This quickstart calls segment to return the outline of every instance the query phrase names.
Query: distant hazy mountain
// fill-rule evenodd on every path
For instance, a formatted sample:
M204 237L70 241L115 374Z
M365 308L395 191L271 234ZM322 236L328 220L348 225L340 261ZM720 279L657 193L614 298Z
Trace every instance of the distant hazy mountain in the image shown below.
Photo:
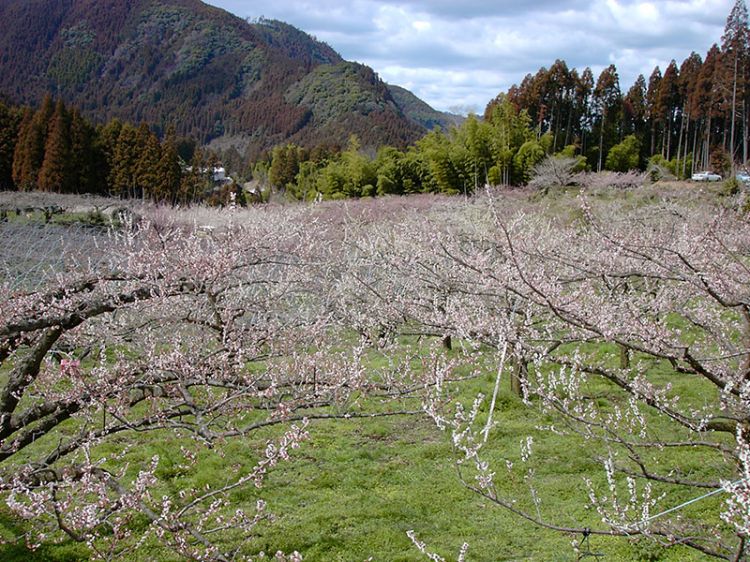
M345 61L333 49L288 24L267 19L251 23L196 0L0 0L0 96L13 102L37 104L47 91L82 109L88 117L101 122L115 117L132 122L146 121L162 128L174 123L178 133L248 151L251 155L284 141L306 145L327 144L345 145L350 134L357 134L365 147L386 144L402 146L420 137L426 129L436 125L445 126L444 117L403 89L386 85L370 67Z
M410 91L399 86L389 84L388 88L392 97L407 117L414 122L430 130L439 127L446 131L452 126L460 126L466 119L464 116L452 113L438 111L434 109Z

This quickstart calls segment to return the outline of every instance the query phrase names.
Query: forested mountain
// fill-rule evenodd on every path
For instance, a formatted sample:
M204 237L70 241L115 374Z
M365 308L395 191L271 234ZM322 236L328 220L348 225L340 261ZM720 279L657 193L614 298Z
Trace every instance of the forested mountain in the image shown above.
M345 145L350 135L355 133L366 147L384 144L402 146L419 138L426 128L406 116L386 86L370 68L345 61L327 45L282 22L261 19L252 23L196 0L3 0L0 4L0 97L12 103L38 106L47 93L81 109L83 115L101 123L116 117L131 122L147 122L163 133L172 124L178 135L193 137L203 143L222 137L251 155L286 141L310 146L322 143Z

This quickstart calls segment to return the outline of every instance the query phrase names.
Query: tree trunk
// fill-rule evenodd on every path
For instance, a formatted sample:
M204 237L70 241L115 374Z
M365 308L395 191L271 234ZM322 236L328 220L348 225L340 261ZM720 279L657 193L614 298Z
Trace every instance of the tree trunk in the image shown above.
M683 137L685 133L685 127L686 115L683 107L681 114L680 131L679 129L678 144L677 155L678 161L682 159L682 155ZM681 172L680 174L681 178L684 177L684 159L681 164Z
M452 350L452 338L450 334L445 334L442 339L441 343L444 349L448 350Z
M743 332L744 330L743 338L745 342L750 342L750 309L747 307L743 307L742 311L743 325ZM742 368L744 372L744 378L746 381L750 381L750 353L746 354L743 362L742 363Z
M692 174L699 170L700 164L700 160L702 157L702 137L701 121L696 122L695 129L693 133L693 151Z
M651 128L650 149L650 154L653 155L654 153L655 142L656 132L656 123L654 119L652 117L651 122Z
M604 151L604 117L602 117L602 123L599 129L599 166L596 171L601 173L602 169L602 154Z
M666 157L667 161L671 161L671 139L673 120L673 114L669 116L667 125L666 140Z
M523 397L523 385L526 381L528 376L528 362L522 358L514 358L513 366L510 372L510 389L512 394L519 397Z
M748 113L747 100L743 104L742 122L743 132L743 167L747 165L748 157L748 122L747 117Z
M732 96L731 117L730 151L729 149L732 177L734 177L735 169L735 126L736 104L737 76L738 57L735 53L733 84Z
M630 352L627 347L623 345L619 345L620 351L619 349L620 367L622 369L628 369L630 366Z

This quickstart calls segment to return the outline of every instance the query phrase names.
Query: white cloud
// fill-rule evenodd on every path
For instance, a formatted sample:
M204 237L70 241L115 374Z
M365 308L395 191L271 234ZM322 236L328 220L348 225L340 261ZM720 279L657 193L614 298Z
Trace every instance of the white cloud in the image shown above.
M431 30L432 26L430 22L428 21L414 21L411 25L416 31L421 32L427 32L427 31Z
M628 89L640 72L648 77L657 64L663 71L673 58L680 64L693 50L704 56L712 43L719 42L725 21L734 0L538 0L530 4L513 0L463 0L355 0L346 4L331 0L258 0L251 3L243 0L208 0L244 18L262 16L283 20L327 42L345 58L371 65L385 81L405 86L436 108L469 107L481 113L488 101L542 66L549 67L557 59L565 60L569 66L581 69L589 65L596 73L613 62L617 66L623 91Z

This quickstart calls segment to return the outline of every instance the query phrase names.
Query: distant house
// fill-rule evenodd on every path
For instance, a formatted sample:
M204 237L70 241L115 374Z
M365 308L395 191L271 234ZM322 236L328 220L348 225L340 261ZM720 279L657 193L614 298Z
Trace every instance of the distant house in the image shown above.
M223 187L234 184L234 179L230 176L227 175L226 169L222 166L215 166L210 168L206 167L204 168L200 168L200 173L203 177L210 178L212 184L211 188L214 189ZM183 169L187 173L191 173L193 169L192 166L188 166Z
M213 181L216 186L222 186L234 184L234 180L230 177L227 176L226 171L224 167L213 167L212 172L212 177Z
M248 202L262 202L262 191L260 182L257 180L252 180L245 183L242 187L246 198Z

